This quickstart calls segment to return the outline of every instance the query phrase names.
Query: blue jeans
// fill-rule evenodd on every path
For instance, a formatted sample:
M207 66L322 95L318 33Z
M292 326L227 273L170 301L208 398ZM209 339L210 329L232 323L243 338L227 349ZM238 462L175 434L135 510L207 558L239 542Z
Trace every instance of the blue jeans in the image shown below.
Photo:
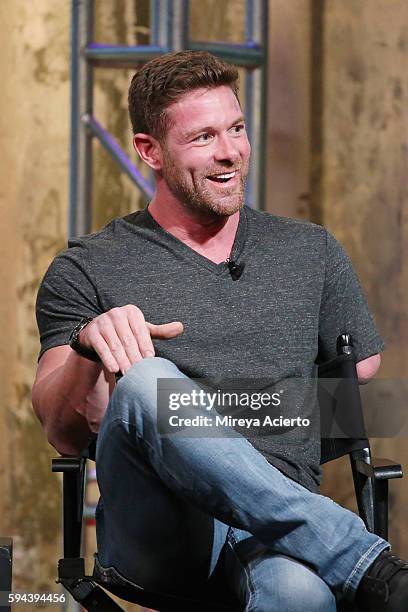
M389 547L389 543L366 530L362 520L327 497L313 493L284 475L267 461L246 439L226 427L213 437L194 438L176 434L166 437L159 436L157 422L157 378L186 378L171 361L154 357L137 362L119 382L113 394L99 432L97 447L97 475L101 496L97 511L97 534L99 559L104 567L112 566L126 578L148 589L183 594L187 585L202 584L217 567L247 611L328 612L336 610L336 600L352 601L357 587L364 573L381 551Z

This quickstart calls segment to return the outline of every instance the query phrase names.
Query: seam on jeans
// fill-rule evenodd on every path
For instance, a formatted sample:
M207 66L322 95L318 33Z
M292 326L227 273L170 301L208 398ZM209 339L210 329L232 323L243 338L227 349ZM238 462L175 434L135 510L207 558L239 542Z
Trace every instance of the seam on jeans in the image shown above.
M94 556L95 561L94 577L102 579L101 581L109 584L111 582L128 588L130 587L135 589L144 591L146 589L144 587L126 578L114 565L104 566L100 563L97 552ZM95 573L96 568L96 575Z
M232 532L229 534L229 544L234 555L238 561L241 566L244 570L247 582L249 597L247 602L245 602L245 612L250 612L251 609L256 611L256 605L258 598L258 592L252 579L250 570L249 565L243 562L234 547L238 544Z
M374 542L371 546L366 552L360 559L352 571L349 577L345 583L344 586L344 592L347 592L349 590L351 581L361 566L361 565L370 554L381 542L377 541L378 542Z

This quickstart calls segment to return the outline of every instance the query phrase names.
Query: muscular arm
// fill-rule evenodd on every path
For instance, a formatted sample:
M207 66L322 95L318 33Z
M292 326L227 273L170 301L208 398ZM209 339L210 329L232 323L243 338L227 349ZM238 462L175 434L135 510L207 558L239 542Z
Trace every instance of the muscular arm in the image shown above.
M108 404L115 382L115 371L125 373L133 364L142 359L155 354L152 338L172 339L184 331L181 322L172 322L158 325L146 322L142 313L134 304L112 309L94 318L80 333L79 341L84 347L96 351L102 363L96 363L80 356L67 345L51 348L46 351L40 360L32 394L33 407L46 432L48 440L61 454L76 454L86 447L98 429Z
M40 360L32 393L32 400L35 413L41 422L46 432L48 441L62 454L72 455L76 454L86 447L97 429L108 404L110 391L114 384L114 375L106 371L101 364L95 363L80 356L68 346L58 346L45 352Z

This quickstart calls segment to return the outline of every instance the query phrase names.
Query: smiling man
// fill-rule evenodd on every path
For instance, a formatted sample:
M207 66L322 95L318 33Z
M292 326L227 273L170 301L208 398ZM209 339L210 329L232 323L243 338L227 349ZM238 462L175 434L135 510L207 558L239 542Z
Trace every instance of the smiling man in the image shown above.
M98 233L76 239L51 263L38 294L37 315L41 338L41 351L32 402L52 444L62 453L76 453L97 435L97 470L101 496L97 511L98 561L117 582L129 580L152 590L182 594L201 586L216 571L246 611L333 612L340 600L357 601L361 610L394 612L408 609L408 566L389 553L389 543L368 532L358 517L320 494L320 441L296 425L280 437L258 428L220 426L193 438L184 432L161 436L157 403L157 382L163 378L182 384L193 399L200 393L191 378L215 377L222 386L227 379L252 379L258 391L280 382L273 395L282 412L281 419L297 423L307 421L309 406L305 396L299 402L283 401L285 385L296 380L314 380L317 364L336 355L335 338L346 329L354 337L359 379L364 383L377 372L382 345L350 261L342 248L323 227L263 213L243 206L250 147L237 94L237 70L207 53L186 51L158 57L135 74L128 94L135 150L156 175L156 192L147 209L113 221ZM191 404L178 422L212 423L207 408ZM115 372L124 375L115 387Z
M200 211L205 214L214 213L217 217L233 215L242 207L244 198L245 180L248 173L250 146L246 135L244 118L238 101L229 86L221 86L215 89L199 89L172 105L169 115L170 126L163 144L162 170L159 174L157 194L150 207L161 210L155 203L163 198L169 198L173 206L182 205L195 215ZM152 160L145 148L146 140L140 135L134 138L135 146L141 156L150 166L157 170L157 160Z
M156 193L148 209L153 218L165 229L200 253L217 263L225 261L231 252L239 221L239 212L244 202L245 182L248 172L250 145L246 134L244 118L235 92L227 84L214 88L198 88L174 102L167 111L168 128L164 138L157 139L148 134L137 132L134 137L134 145L140 156L157 173ZM140 129L140 124L135 123L134 130Z

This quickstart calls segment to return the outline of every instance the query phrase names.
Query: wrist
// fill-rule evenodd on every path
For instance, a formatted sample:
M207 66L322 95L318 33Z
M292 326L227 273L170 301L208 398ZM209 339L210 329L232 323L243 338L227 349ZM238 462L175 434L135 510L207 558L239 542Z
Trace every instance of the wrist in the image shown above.
M99 355L91 348L81 343L80 339L82 334L83 339L83 333L82 333L89 324L93 319L89 317L87 317L80 320L79 322L74 328L71 333L69 340L69 346L81 356L87 359L96 362L101 362Z

